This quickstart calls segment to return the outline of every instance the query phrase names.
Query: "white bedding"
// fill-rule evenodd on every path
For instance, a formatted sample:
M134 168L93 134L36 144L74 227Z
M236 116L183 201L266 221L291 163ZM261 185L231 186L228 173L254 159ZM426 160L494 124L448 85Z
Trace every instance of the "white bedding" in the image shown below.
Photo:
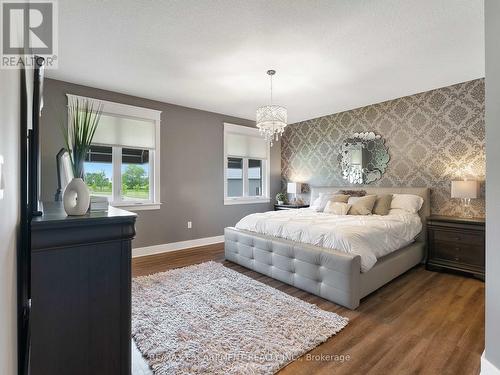
M236 224L236 228L322 247L329 248L351 254L361 255L361 271L366 272L374 266L378 258L382 257L411 243L420 232L423 226L417 213L395 212L385 216L373 215L335 215L316 211L309 208L301 209L274 211L252 214L245 217Z

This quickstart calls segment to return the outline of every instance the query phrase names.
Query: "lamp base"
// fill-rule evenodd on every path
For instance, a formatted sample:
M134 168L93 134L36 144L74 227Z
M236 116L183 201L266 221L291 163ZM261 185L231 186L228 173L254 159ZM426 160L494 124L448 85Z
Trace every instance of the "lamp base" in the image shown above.
M471 198L463 198L462 201L462 217L467 218L473 218L473 213L471 208L470 199Z

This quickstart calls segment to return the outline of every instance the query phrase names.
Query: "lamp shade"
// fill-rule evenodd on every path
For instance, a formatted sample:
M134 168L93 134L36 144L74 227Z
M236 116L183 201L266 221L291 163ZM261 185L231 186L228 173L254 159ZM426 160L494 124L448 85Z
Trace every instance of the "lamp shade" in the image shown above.
M477 198L477 185L478 187L477 181L471 180L467 180L463 181L451 181L451 198L473 199Z
M296 182L291 182L287 184L287 193L292 194L300 194L301 192L301 184Z

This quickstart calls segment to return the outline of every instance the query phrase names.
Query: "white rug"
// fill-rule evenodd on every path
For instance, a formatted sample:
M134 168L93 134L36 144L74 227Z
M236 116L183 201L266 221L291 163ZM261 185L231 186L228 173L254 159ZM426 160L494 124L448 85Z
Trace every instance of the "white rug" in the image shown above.
M279 291L214 262L196 265L133 279L132 288L132 335L139 349L155 374L272 374L337 333L349 323L347 319Z

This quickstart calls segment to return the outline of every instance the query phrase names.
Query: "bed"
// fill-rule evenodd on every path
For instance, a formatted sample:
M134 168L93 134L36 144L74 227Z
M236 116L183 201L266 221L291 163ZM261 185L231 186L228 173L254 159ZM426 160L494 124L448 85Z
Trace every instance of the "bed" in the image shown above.
M300 238L300 242L294 236L293 226L288 226L288 233L275 233L267 228L262 229L264 221L256 222L249 219L239 226L250 230L233 227L225 228L225 258L228 260L351 309L358 308L361 299L423 261L425 254L425 228L426 220L430 213L429 196L429 188L404 188L360 187L349 190L364 190L369 194L413 194L422 197L424 201L418 215L420 224L419 233L409 234L398 239L397 230L407 230L397 226L392 228L390 218L343 218L343 220L366 220L358 224L361 232L363 225L382 225L387 227L388 246L401 246L385 251L379 240L372 242L373 251L366 251L355 254L334 248L334 243L325 244L314 241L314 230L308 231L308 239ZM281 215L296 215L302 218L294 222L313 220L317 223L323 223L309 211L292 213L282 213ZM311 188L311 202L321 194L331 192L346 188L330 187ZM356 237L354 232L350 239ZM268 213L271 218L275 214Z

